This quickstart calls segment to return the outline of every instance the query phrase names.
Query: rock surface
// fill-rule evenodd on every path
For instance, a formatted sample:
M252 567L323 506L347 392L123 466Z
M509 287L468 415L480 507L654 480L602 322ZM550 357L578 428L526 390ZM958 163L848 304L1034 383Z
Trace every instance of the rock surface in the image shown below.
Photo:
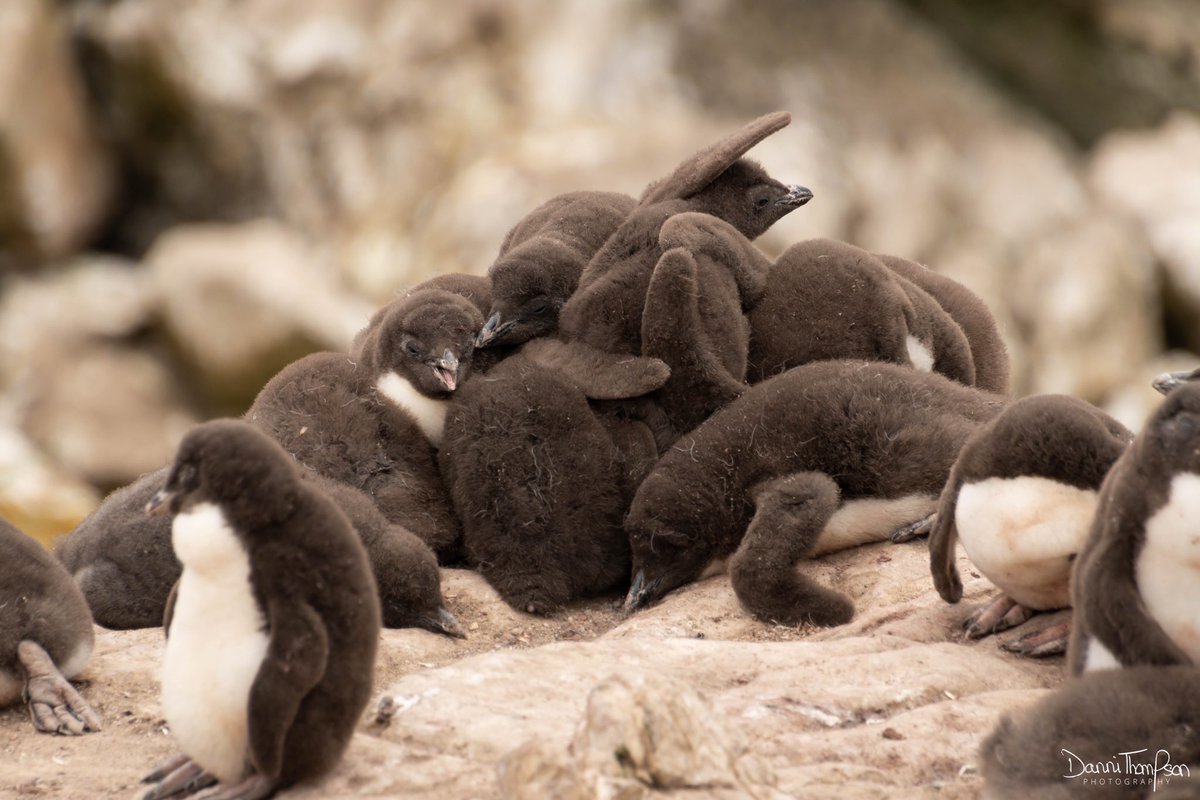
M932 590L923 544L867 546L802 565L816 577L851 594L860 610L851 624L831 630L781 628L756 622L738 607L727 578L718 576L684 588L644 612L622 620L614 598L588 601L547 620L511 611L475 573L444 570L447 604L470 631L462 643L420 631L384 631L373 699L343 763L325 780L283 794L295 798L411 797L443 800L553 796L552 786L563 786L563 798L771 798L976 797L980 788L975 752L1001 712L1033 701L1063 678L1062 660L1028 661L1002 652L996 640L961 641L959 623L993 591L962 556L967 602L947 607ZM105 731L73 740L36 735L19 707L0 712L0 753L7 782L23 793L71 797L130 797L140 776L173 751L158 699L159 631L98 632L97 650L82 692L104 715ZM629 751L614 760L612 746Z

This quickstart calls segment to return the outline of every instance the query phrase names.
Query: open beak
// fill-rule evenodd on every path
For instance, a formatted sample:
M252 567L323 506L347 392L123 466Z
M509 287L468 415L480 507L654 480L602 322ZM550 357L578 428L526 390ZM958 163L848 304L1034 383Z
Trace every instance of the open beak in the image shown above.
M624 613L628 615L650 603L654 598L653 592L659 585L659 578L646 582L644 570L638 570L633 579L623 606Z
M432 617L423 617L419 623L420 627L433 632L460 639L467 639L466 631L456 617L443 607L439 606L436 616Z
M813 199L813 194L811 190L805 187L798 185L790 185L788 193L776 201L776 205L786 206L790 208L798 208Z
M170 511L171 502L174 497L174 493L164 488L155 493L145 506L144 510L147 516L162 516L168 514Z
M475 345L478 349L499 344L503 339L514 327L516 323L512 321L502 323L500 313L496 312L490 316L477 336Z
M1152 382L1153 388L1163 395L1169 394L1173 390L1192 380L1200 378L1200 369L1188 371L1169 373L1163 373L1155 377Z
M435 361L431 366L435 375L448 392L452 392L457 388L459 363L458 358L448 349L443 352L443 357Z

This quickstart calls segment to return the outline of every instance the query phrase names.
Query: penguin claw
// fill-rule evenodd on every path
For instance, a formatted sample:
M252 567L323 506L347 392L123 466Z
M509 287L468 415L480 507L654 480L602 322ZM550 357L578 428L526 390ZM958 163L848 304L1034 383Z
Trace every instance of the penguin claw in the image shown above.
M1015 639L1002 643L1000 647L1006 651L1031 658L1042 658L1063 655L1067 651L1071 625L1070 621L1049 626L1040 631L1030 633Z
M60 672L44 649L34 642L26 640L18 644L18 657L27 675L24 695L34 727L41 732L62 735L81 735L89 731L101 731L102 724L99 716Z
M937 514L934 512L922 519L911 523L897 529L890 534L890 541L894 544L905 543L917 538L929 535L936 521Z
M216 777L206 771L184 754L178 754L142 779L143 783L155 783L143 796L141 800L162 800L175 796L186 797L201 791L217 783Z
M261 775L254 774L237 784L218 787L212 791L198 796L196 800L261 800L270 796L275 790L275 782Z
M1006 594L1001 594L989 604L977 610L964 621L963 626L969 639L979 639L1012 628L1025 622L1035 614L1034 610L1021 605Z

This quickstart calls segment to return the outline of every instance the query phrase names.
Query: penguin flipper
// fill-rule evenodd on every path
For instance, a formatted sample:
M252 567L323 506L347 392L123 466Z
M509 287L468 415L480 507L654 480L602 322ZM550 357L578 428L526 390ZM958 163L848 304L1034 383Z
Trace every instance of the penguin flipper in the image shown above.
M836 484L829 476L819 472L800 472L769 480L752 489L757 509L738 549L728 563L733 588L740 601L759 619L780 624L795 625L806 623L829 627L846 623L853 617L853 603L844 595L815 583L795 570L796 562L812 551L822 531L839 504L840 493Z
M587 398L594 400L618 400L635 398L659 389L668 381L670 373L668 366L658 358L609 353L576 341L567 342L551 339L535 339L526 344L520 352L541 366L557 370L574 383Z
M932 580L938 593L947 603L954 604L961 600L963 589L961 578L956 565L956 546L958 535L955 518L957 501L962 484L959 466L957 462L952 469L941 495L932 528L929 533L928 542Z
M259 775L273 779L280 775L285 740L304 698L319 682L324 675L330 652L328 632L319 615L308 603L289 598L269 598L266 616L271 634L267 652L252 685L249 700L249 747L254 765Z
M729 271L733 276L737 285L743 310L747 311L755 305L764 293L771 263L753 244L749 239L731 224L710 214L699 212L684 212L670 217L663 223L659 233L659 244L664 253L676 247L682 247L694 255L702 254Z
M730 373L715 353L701 322L698 300L699 292L696 261L688 250L678 247L665 252L656 265L648 289L642 323L642 354L661 359L670 367L671 374L660 392L660 401L677 431L689 431L717 410L739 396L746 387L742 381Z

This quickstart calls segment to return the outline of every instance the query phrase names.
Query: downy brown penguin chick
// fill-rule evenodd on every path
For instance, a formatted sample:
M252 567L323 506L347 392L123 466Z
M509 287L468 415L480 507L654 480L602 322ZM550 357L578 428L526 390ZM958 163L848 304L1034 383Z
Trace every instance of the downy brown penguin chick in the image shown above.
M99 716L67 680L83 670L90 658L94 642L92 620L83 597L64 568L34 540L0 518L0 707L25 697L35 729L42 732L75 735L102 729Z
M937 372L966 385L975 385L974 365L965 334L939 304L922 289L892 271L876 257L854 246L823 238L792 245L773 264L731 225L708 215L683 212L664 223L659 237L664 247L681 246L697 258L707 257L727 267L736 279L748 314L750 337L746 379L753 384L805 362L830 359L856 359L890 361ZM673 368L673 382L677 374L672 359L647 349L643 333L643 352L665 359ZM669 312L670 306L666 303L643 323Z
M1110 416L1082 400L1060 395L1040 395L1017 400L969 439L960 452L943 491L929 541L932 575L939 594L950 604L961 600L962 586L956 563L956 540L960 540L973 563L1003 594L965 621L968 634L975 639L1022 623L1037 612L1069 607L1071 568L1087 537L1104 477L1132 440L1134 435ZM1005 647L1034 656L1065 653L1069 625L1052 627L1028 640L1020 640Z
M1177 797L1196 798L1200 790L1195 781L1200 775L1200 672L1192 667L1143 667L1091 673L1069 683L1028 708L1005 716L981 745L982 774L987 784L983 796L992 800L1073 800Z
M589 396L640 396L661 386L666 377L662 363L630 356L625 374L615 372L615 364L603 369L560 370L537 361L529 354L556 342L542 339L528 342L520 353L498 364L486 378L468 382L457 395L448 419L439 461L463 526L464 543L469 559L512 607L532 613L550 613L572 599L613 589L629 578L629 552L621 521L635 485L657 456L654 437L638 420L597 413L589 403Z
M638 489L625 524L633 551L633 581L625 607L631 611L700 576L711 563L728 556L733 587L740 601L758 618L788 624L838 625L850 620L854 610L847 597L812 582L794 570L799 559L882 539L931 513L960 447L971 433L1001 410L1004 400L936 375L886 363L824 361L801 366L751 388L679 441L662 457Z
M790 122L790 115L783 111L761 117L734 134L686 160L671 175L647 188L635 210L602 246L580 277L579 287L564 306L560 315L560 336L614 354L643 354L641 338L644 308L651 277L663 252L659 239L661 225L674 214L696 210L725 220L749 239L756 238L786 214L810 200L813 193L801 186L786 186L769 176L760 165L740 157L753 146ZM744 350L746 333L744 318L730 318L722 298L711 299L705 291L697 301L711 347L720 352ZM707 286L710 277L702 272L699 277L701 289Z
M960 327L968 342L975 372L974 386L983 390L1003 394L1009 393L1011 368L1007 349L995 319L985 302L965 286L950 278L909 260L889 255L877 254L877 258L896 273L927 292Z
M147 475L127 487L114 491L79 527L56 545L56 552L73 577L98 624L117 629L160 627L169 593L182 571L171 544L171 520L165 516L146 516L145 505L165 484L169 467ZM460 638L463 630L444 606L436 557L425 542L401 526L388 521L364 492L301 467L300 477L328 495L347 516L366 548L380 593L385 628L416 627Z
M519 222L507 235L497 259L488 271L492 286L493 303L478 339L479 348L518 345L534 337L551 335L557 331L559 311L577 287L580 275L596 252L634 209L637 201L626 195L612 192L578 191L560 195L544 203Z
M54 552L71 575L86 601L97 624L112 629L134 629L160 626L166 599L181 570L170 543L168 521L146 517L144 506L165 484L168 467L143 476L130 485L115 490L69 534L55 544Z
M378 589L384 628L419 628L457 638L466 638L463 627L445 606L441 589L441 579L436 556L425 542L401 526L388 521L365 492L302 468L299 473L303 480L329 497L346 516L358 535L366 551Z
M1196 521L1200 516L1200 383L1187 382L1169 394L1107 475L1101 490L1098 508L1085 545L1076 563L1072 592L1074 614L1069 657L1072 673L1137 665L1200 664L1200 619L1197 592L1200 587L1200 539L1196 535Z
M147 796L157 798L216 780L225 786L219 797L243 800L267 797L281 788L328 773L342 756L371 693L381 610L366 554L346 517L328 497L301 481L289 455L253 426L234 420L218 420L197 426L184 437L164 487L147 505L147 513L173 513L172 543L184 568L165 613L166 641L162 671L163 713L183 754L146 778L156 785Z
M450 397L469 372L474 339L482 320L478 310L458 294L427 289L394 302L361 342L356 359L333 353L313 354L293 363L267 383L245 417L272 436L303 465L323 475L361 489L371 496L389 521L402 525L425 540L445 562L457 558L461 532L435 461Z

